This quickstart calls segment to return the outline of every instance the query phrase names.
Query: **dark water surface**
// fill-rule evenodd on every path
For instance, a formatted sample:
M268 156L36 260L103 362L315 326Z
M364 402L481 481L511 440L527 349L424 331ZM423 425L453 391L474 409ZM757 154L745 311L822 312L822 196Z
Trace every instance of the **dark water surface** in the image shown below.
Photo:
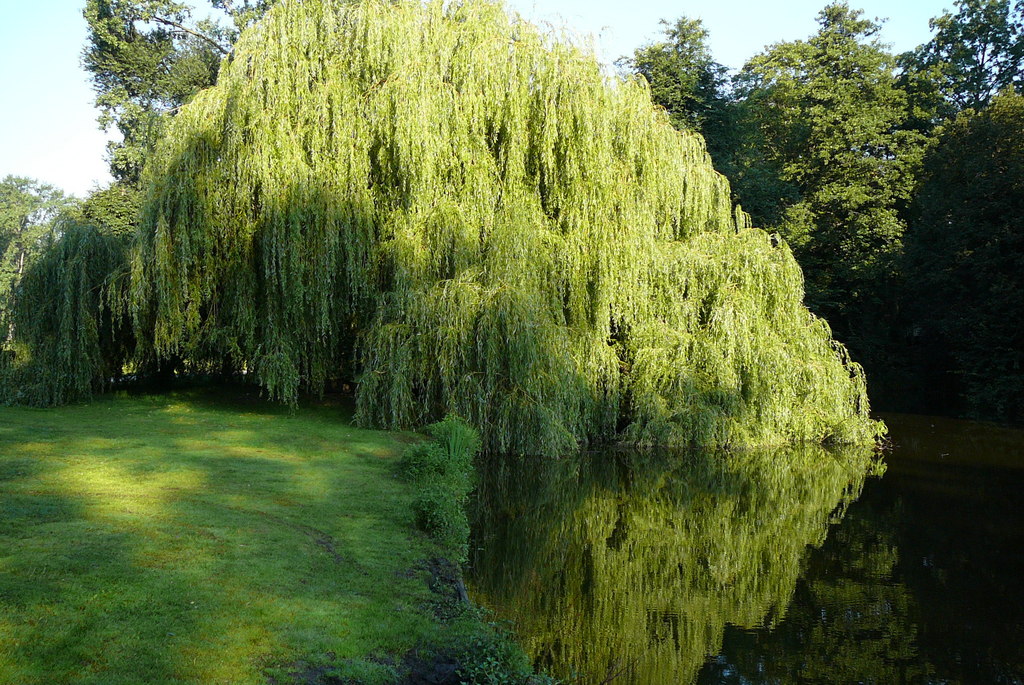
M474 599L510 622L529 655L549 673L581 683L1024 683L1024 431L929 417L886 415L894 447L881 464L870 450L827 450L815 447L725 455L718 453L649 454L621 451L559 461L529 459L483 468L475 516L470 578Z

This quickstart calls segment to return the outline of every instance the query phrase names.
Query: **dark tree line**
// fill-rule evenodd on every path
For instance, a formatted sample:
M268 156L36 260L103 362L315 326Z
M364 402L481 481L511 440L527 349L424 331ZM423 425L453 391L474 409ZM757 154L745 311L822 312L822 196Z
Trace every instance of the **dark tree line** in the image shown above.
M682 19L667 25L663 40L643 47L621 65L644 77L675 125L702 132L718 169L730 179L735 196L759 226L778 233L790 243L805 273L808 306L829 320L838 336L867 369L876 404L889 409L959 413L1015 422L1024 420L1024 383L1020 372L1024 354L1024 291L1021 287L1022 169L1024 53L1024 2L1007 0L958 0L953 9L931 21L932 40L907 53L895 56L877 37L882 24L841 2L828 5L818 15L819 30L807 39L770 45L730 79L710 55L707 32L698 20Z

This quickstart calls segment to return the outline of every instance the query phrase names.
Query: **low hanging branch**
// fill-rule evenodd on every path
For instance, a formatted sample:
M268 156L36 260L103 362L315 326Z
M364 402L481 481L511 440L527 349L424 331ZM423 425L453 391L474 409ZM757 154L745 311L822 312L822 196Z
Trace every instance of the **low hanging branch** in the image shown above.
M456 2L284 0L241 36L215 87L202 92L176 116L147 171L143 234L132 263L133 308L138 336L150 342L141 354L251 371L271 396L292 402L301 390L319 391L330 378L358 378L357 419L383 427L415 427L455 411L479 429L489 450L553 454L585 444L618 439L640 444L754 445L799 440L872 441L878 429L869 417L863 374L830 335L829 327L802 307L802 275L788 250L733 211L726 179L714 172L700 136L676 132L640 82L608 79L592 55L555 40L486 0Z
M160 24L171 27L183 33L190 35L207 43L224 55L228 55L230 51L215 40L210 37L189 28L171 20L158 16L154 16L151 20Z

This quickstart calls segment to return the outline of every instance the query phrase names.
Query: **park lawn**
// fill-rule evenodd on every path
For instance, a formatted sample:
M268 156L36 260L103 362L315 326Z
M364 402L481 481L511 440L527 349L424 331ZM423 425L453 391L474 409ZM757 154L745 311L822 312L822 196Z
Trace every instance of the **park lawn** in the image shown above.
M88 404L47 410L0 407L0 683L234 683L312 681L314 675L356 676L369 681L394 677L386 664L412 649L436 641L442 628L432 614L423 561L438 550L412 527L411 487L394 476L394 462L413 435L354 428L340 407L305 407L293 412L244 396L194 391L167 395L105 397Z

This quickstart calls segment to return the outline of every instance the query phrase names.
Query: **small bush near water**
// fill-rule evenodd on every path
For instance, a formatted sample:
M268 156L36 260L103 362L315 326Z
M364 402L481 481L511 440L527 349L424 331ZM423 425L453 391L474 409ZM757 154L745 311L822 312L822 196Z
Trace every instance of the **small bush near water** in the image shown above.
M461 646L457 653L459 665L455 673L460 683L478 685L554 685L559 682L549 676L541 674L531 674L532 668L528 657L506 632L494 624L489 624L489 632L474 637Z
M418 493L413 504L416 526L438 541L453 561L464 563L467 557L469 529L466 507L473 482L473 459L480 449L480 438L476 431L460 418L450 415L443 420L429 426L424 430L433 438L409 449L402 458L401 467L406 476L418 483Z

